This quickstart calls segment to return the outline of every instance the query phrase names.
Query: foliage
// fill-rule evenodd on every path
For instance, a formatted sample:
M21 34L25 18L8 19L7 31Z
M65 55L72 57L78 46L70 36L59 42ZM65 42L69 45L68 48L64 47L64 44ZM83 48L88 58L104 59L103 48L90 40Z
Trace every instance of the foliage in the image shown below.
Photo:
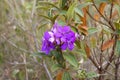
M1 0L0 3L0 31L0 66L1 64L0 73L0 80L7 80L5 79L14 80L87 80L85 79L92 80L119 80L120 78L120 49L120 0ZM53 49L48 52L50 53L46 55L40 48L44 47L42 40L43 36L46 31L51 31L51 30L56 22L63 27L68 25L74 34L81 35L75 39L74 48L70 50L66 48L63 51L58 45ZM61 33L66 31L66 30L59 32ZM66 41L70 42L69 41L72 37ZM61 37L58 38L61 39Z

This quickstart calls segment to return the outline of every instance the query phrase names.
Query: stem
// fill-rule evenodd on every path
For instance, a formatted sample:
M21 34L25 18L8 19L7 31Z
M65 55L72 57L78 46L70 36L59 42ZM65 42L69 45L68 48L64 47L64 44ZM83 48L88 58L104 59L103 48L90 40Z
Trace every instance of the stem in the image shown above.
M100 65L99 70L99 74L102 74L103 73L102 62L103 56L102 55L103 51L101 49L100 56L99 62L100 60L99 65ZM100 75L98 80L103 80L103 77L104 76ZM103 41L103 30L102 32L102 40L101 47L102 49Z
M117 61L115 63L115 80L118 80L118 75L119 65L119 61L120 55L117 59Z
M45 69L50 80L53 80L51 75L49 71L45 62L45 59L43 62L43 65Z
M57 61L62 67L64 70L66 68L65 61L65 59L64 59L62 51L60 47L58 47L57 50L59 54L60 57L61 55L60 59L57 59Z
M110 62L109 64L108 62L104 69L107 70L111 62L113 61L113 57L115 52L115 48L117 40L117 35L115 35L115 42L113 46L111 54L109 58L109 62Z

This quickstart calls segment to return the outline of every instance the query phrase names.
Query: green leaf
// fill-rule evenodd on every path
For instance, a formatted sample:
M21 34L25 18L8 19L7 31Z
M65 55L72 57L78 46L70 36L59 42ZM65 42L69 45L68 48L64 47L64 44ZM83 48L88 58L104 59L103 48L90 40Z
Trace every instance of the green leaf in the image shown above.
M116 30L116 34L120 35L120 30Z
M108 0L94 0L95 4L100 4L102 2L111 2ZM92 0L86 0L86 2L92 2Z
M92 78L99 77L99 74L98 74L94 72L91 72L87 73L87 78Z
M62 54L59 50L52 50L50 54L54 57L55 57L55 59L57 62L61 67L65 67L65 61Z
M70 72L65 71L62 76L62 80L72 80L72 78L69 73Z
M60 13L60 15L66 15L67 11L65 10L61 10Z
M52 72L54 72L61 68L61 65L57 64L53 64L51 68Z
M40 30L40 29L48 24L48 22L46 22L37 27L38 30Z
M19 70L17 69L16 69L12 72L12 76L15 77L18 72L19 74Z
M95 37L91 37L90 40L91 47L94 48L96 47L97 41Z
M83 10L81 9L87 6L93 4L90 2L86 2L88 3L83 3L78 5L77 8L81 10Z
M120 40L117 40L116 49L117 56L118 55L120 55Z
M86 72L85 70L78 70L77 74L78 72L77 77L81 79L85 79L87 77Z
M64 26L66 23L64 21L60 20L58 20L58 24Z
M106 26L103 27L104 33L110 35L108 34L113 33L113 31L109 28ZM102 29L101 28L101 30L102 30ZM100 31L100 30L99 29L99 31Z
M67 12L67 16L68 20L72 18L73 18L74 14L74 10L76 5L76 2L74 2L69 8Z
M37 57L44 56L49 56L42 52L37 52L30 55L31 56L39 56Z
M82 21L80 19L80 15L79 14L75 14L75 23L78 24L82 24Z
M63 55L66 60L72 65L75 67L78 67L78 62L75 56L71 53L67 54L68 53L64 53Z
M59 4L62 9L64 8L66 3L67 3L67 0L59 0Z
M18 73L14 76L17 77L18 80L24 80L25 79L25 75L24 70L19 70L21 71L17 72Z
M76 40L76 42L75 43L78 48L81 49L80 41Z
M59 15L60 14L56 15L52 18L53 24L57 18Z
M0 64L4 63L3 62L4 57L3 59L3 53L0 53Z
M50 2L40 1L39 0L39 4L47 4L52 6L59 10L60 10L56 5Z
M52 7L48 12L48 17L51 17L49 18L53 17L52 11Z
M43 15L39 14L39 16L43 17L51 21L51 18L45 15Z
M113 23L115 24L116 29L120 29L120 23L118 22Z
M98 30L97 28L90 28L89 27L88 32L90 35L95 33L99 31Z
M35 8L40 9L45 10L45 11L49 9L49 7L43 6L38 6Z
M83 17L83 13L81 9L80 11L80 9L76 7L75 10L75 12L79 14L79 15Z

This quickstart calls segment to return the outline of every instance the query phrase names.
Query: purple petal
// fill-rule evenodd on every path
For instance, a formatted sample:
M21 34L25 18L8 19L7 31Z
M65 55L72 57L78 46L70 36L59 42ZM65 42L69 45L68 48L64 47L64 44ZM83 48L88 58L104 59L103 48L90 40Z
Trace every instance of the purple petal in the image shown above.
M55 37L58 38L62 37L62 34L57 32L56 34L55 32Z
M47 49L46 49L45 53L48 54L49 54L50 50L50 48L49 48Z
M62 50L66 50L66 49L68 45L67 43L63 43L61 47Z
M49 43L49 47L52 49L50 50L55 49L55 45L53 43Z
M44 34L44 37L46 40L50 38L50 36L47 30Z
M74 44L72 43L68 43L68 47L70 51L71 50L74 48Z
M60 45L60 41L58 37L56 40L57 45Z
M57 29L62 26L60 25L56 22L53 26L52 30Z
M53 43L55 39L56 38L52 37L48 39L50 40L49 41L52 43Z
M61 38L61 42L66 42L66 38L64 36Z
M68 26L64 26L63 29L63 31L68 32L70 31L70 27Z
M73 43L74 43L76 39L77 38L73 37L68 40Z

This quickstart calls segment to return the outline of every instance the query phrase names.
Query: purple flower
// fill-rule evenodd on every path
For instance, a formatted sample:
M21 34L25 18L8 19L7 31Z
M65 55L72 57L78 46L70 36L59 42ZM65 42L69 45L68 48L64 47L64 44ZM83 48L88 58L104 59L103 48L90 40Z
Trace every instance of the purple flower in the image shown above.
M50 30L52 31L49 31L45 32L42 40L42 51L43 51L47 54L52 50L56 48L56 46L59 46L62 50L66 50L68 48L70 50L72 50L74 48L74 44L76 39L76 37L75 33L71 30L69 26L63 26L59 25L56 23L52 26L54 27Z
M42 39L42 51L46 51L45 52L47 55L51 50L55 49L55 45L54 45L52 40L50 38L52 37L49 32L45 32L44 37Z

